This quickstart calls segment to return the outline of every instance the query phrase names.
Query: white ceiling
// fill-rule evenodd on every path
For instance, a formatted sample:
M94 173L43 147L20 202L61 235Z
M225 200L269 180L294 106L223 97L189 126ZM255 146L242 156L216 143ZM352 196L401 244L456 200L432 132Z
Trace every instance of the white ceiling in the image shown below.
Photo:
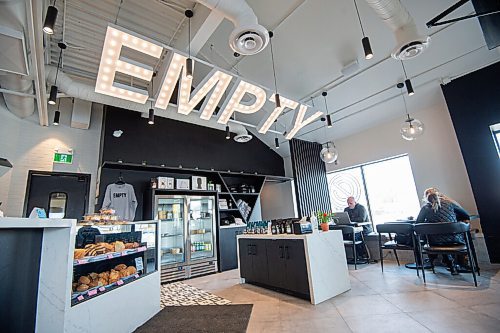
M333 128L326 130L320 121L307 126L297 134L297 138L319 142L345 137L381 123L404 115L403 101L395 84L404 78L400 62L394 60L389 56L396 43L392 32L363 0L357 0L365 32L370 38L374 54L371 60L364 60L361 44L361 32L352 0L247 0L259 19L259 23L274 31L273 45L277 72L278 90L282 95L311 105L313 96L316 108L325 111L322 90L328 91L327 103L334 122ZM427 30L425 23L457 0L422 0L418 1L402 0L403 4L414 18L420 33L432 36L430 48L418 58L404 62L415 89L415 95L407 98L410 113L440 102L441 94L439 85L441 78L452 78L500 60L500 53L487 50L477 18ZM51 63L56 64L58 55L57 42L62 39L63 6L66 2L65 40L71 46L64 54L64 70L71 74L94 79L97 72L107 22L115 22L121 0L90 1L66 0L57 4L61 11L57 23L56 33L51 40ZM185 8L195 8L195 17L200 5L188 0L164 1L138 1L124 0L116 24L180 49L185 49L181 42L185 24L183 12ZM235 58L228 44L228 37L233 28L231 21L224 20L210 37L198 55L217 66L237 72L242 76L274 90L269 47L257 55ZM359 60L360 70L350 77L342 77L341 68L355 59ZM283 131L291 127L293 111L279 118L278 130ZM262 117L262 112L252 115L240 115L237 119L256 125ZM474 12L470 3L459 9L453 16L465 15ZM270 146L274 145L274 133L265 136L257 135ZM279 149L281 155L288 155L287 149ZM207 70L200 67L194 77ZM269 112L273 106L270 101L265 107ZM287 141L280 135L280 142Z

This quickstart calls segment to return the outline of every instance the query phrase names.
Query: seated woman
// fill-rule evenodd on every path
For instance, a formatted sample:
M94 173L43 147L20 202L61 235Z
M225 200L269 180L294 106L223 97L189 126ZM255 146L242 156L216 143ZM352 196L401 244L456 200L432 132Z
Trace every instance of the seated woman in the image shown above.
M451 222L458 222L457 215L461 219L468 219L469 215L457 202L440 193L434 188L429 188L424 193L424 200L425 204L421 209L416 221L416 223L428 223ZM428 237L430 245L447 245L466 244L462 236L462 235L434 235ZM443 255L443 262L447 264L450 269L452 275L457 275L458 273L457 265L455 264L453 256L449 255ZM436 259L437 255L428 255L431 262Z

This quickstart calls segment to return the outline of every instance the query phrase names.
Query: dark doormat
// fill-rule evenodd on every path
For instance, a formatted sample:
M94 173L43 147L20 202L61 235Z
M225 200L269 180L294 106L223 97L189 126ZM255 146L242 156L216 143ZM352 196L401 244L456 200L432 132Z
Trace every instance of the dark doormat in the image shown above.
M166 332L170 333L185 332L221 332L242 333L246 332L253 305L251 304L242 304L240 305L220 305L216 306L210 305L178 306L170 306L166 307L143 325L136 330L135 333L157 333Z

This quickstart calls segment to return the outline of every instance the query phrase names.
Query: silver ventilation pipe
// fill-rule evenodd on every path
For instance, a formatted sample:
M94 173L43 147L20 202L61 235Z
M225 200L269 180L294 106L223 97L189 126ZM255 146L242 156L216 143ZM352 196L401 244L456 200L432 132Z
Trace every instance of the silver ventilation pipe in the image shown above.
M268 30L257 22L258 20L254 12L245 0L196 0L201 4L207 7L213 11L217 11L234 24L235 28L231 33L229 37L229 44L233 51L243 55L253 55L263 50L269 42L269 37Z
M68 96L92 102L140 112L144 114L148 114L150 103L141 104L106 95L95 92L95 87L81 82L76 81L60 70L58 75L57 84L60 92ZM174 107L168 106L166 110L157 111L159 115L165 111L169 115L166 118L211 128L224 131L226 125L217 123L215 118L207 121L200 118L198 113L191 113L188 115L179 114ZM55 79L56 70L56 66L46 66L46 79L49 84L53 84ZM229 125L230 131L236 134L246 132L246 128L242 125L233 123Z
M396 47L391 54L394 59L401 60L405 60L413 58L421 54L429 46L430 38L429 36L422 37L418 33L416 25L412 17L399 0L365 0L368 4L382 20L386 24L393 30L396 38Z

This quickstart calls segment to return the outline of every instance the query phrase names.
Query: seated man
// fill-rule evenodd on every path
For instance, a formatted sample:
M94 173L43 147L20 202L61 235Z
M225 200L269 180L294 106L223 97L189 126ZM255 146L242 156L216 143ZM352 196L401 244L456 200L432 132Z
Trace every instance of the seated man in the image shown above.
M350 196L347 199L348 208L347 206L343 211L348 213L349 217L352 222L369 222L368 215L366 208L362 205L356 202L354 197ZM363 229L363 233L365 236L373 231L371 224L362 225Z

